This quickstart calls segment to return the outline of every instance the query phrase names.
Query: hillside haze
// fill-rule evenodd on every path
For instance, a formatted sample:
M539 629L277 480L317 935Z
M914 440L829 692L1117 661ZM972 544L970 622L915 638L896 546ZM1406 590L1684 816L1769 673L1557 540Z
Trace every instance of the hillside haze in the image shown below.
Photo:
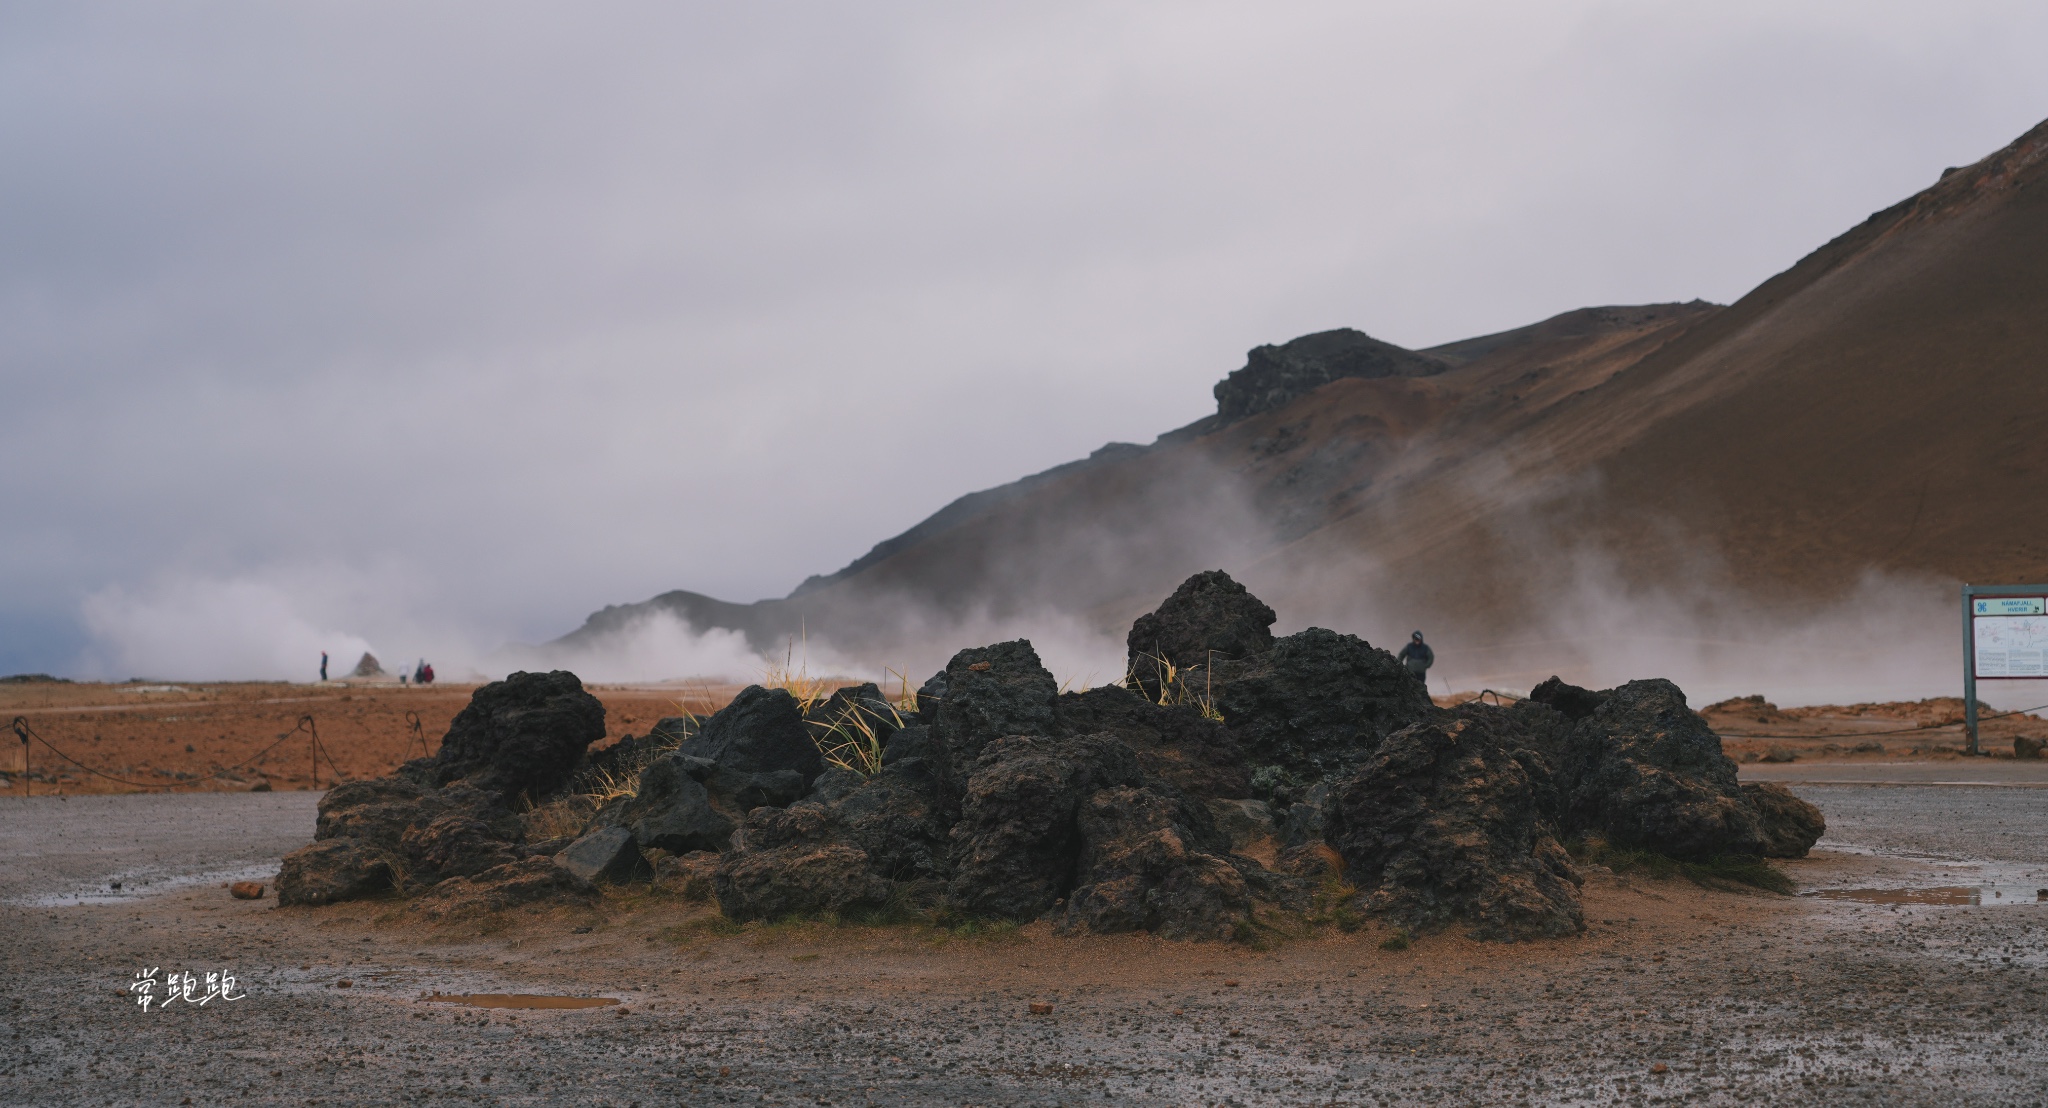
M1085 459L960 499L836 573L807 580L787 598L737 605L681 590L597 613L556 647L588 646L663 611L696 627L741 630L757 649L776 650L801 633L848 657L929 662L979 638L1068 634L1120 645L1125 629L1193 571L1225 567L1276 607L1284 629L1320 623L1388 642L1421 625L1459 665L1447 683L1525 686L1554 670L1643 666L1675 648L1693 664L1730 663L1741 676L1823 669L1873 679L1942 649L1953 582L2040 580L2048 570L2048 538L2034 516L2048 464L2048 186L2048 123L1997 153L1876 214L1726 308L1702 303L1586 308L1515 330L1413 352L1343 328L1257 349L1216 387L1217 413L1147 445L1111 444ZM1911 656L1869 659L1896 646Z

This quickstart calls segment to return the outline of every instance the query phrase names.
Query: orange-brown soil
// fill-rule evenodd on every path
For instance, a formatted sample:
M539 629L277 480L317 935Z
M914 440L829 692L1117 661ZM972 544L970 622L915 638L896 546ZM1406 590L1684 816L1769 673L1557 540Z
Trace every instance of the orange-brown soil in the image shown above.
M311 736L298 725L308 715L333 766L324 757L317 768L321 785L332 784L336 767L344 778L380 777L408 758L434 752L453 718L468 702L476 686L439 684L427 687L335 682L326 684L238 683L172 685L44 683L0 686L0 722L20 716L35 733L95 773L64 760L39 742L28 745L26 767L34 776L24 781L24 745L14 740L0 757L0 796L61 792L69 794L175 791L241 791L267 783L274 789L305 789L314 787ZM645 734L662 716L716 711L738 691L736 687L691 684L671 686L587 686L606 705L606 737L594 750L630 734Z

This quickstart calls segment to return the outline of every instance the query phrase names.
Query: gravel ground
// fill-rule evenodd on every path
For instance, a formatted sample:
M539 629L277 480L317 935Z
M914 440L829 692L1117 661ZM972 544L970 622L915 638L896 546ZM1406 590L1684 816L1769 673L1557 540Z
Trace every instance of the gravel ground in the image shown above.
M1285 939L1266 950L1125 936L1061 939L1038 927L974 937L913 928L759 927L723 934L704 907L642 892L613 894L605 903L429 926L394 903L283 910L193 883L119 902L19 902L133 868L126 845L152 817L167 828L151 847L158 872L210 873L261 845L274 852L305 836L311 813L222 807L183 831L177 808L112 815L144 798L113 798L105 818L73 816L61 836L39 819L0 818L0 848L50 874L10 875L0 965L12 986L0 1001L0 1100L25 1104L243 1103L770 1104L2042 1104L2046 906L1926 907L1760 896L1597 874L1586 885L1589 934L1575 940L1501 947L1443 934L1388 952L1377 929ZM2031 872L2043 863L2048 789L1800 786L1837 828L1814 858L1787 867L1808 888L1933 885ZM140 1011L127 988L138 968L233 972L245 999ZM420 1002L432 991L607 995L624 1004L580 1011L503 1011Z

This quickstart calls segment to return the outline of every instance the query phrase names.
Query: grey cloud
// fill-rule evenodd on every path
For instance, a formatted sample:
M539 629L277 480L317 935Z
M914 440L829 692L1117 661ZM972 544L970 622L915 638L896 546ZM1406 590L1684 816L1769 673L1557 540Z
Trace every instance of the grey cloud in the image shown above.
M371 641L478 643L552 637L598 606L682 586L741 599L781 594L966 492L1191 421L1248 346L1340 324L1413 346L1504 328L1587 303L1733 297L1871 211L2006 141L2045 114L2048 74L2031 55L2048 22L2036 5L1718 5L1710 10L1594 3L1393 5L69 5L0 12L0 519L0 671L150 663L91 637L112 597L291 595L300 625Z

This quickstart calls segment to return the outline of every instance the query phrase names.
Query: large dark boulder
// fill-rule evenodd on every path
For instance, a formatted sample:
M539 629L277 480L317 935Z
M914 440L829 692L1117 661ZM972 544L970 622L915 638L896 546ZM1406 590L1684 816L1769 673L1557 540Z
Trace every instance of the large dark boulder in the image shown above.
M1424 931L1463 921L1476 939L1509 940L1572 935L1583 928L1576 873L1563 849L1540 818L1535 790L1521 762L1511 752L1518 739L1502 716L1444 717L1400 730L1380 743L1370 759L1333 787L1327 839L1345 860L1347 877L1364 892L1368 909L1409 928Z
M495 794L462 786L452 786L420 801L416 817L401 836L400 845L405 861L404 884L409 890L429 887L453 876L472 876L523 856L517 845L523 841L523 827L517 816L498 803Z
M546 673L515 672L504 680L482 686L453 721L433 761L424 767L427 785L442 786L458 780L496 794L508 804L524 798L535 802L561 791L591 745L605 736L604 707L571 672L559 670Z
M332 838L309 845L284 856L276 883L279 906L303 905L314 906L378 895L391 891L394 885L393 854L368 841L346 838Z
M935 794L935 783L920 764L886 766L882 772L831 801L829 810L843 840L864 850L876 875L895 882L943 882L951 875L949 826Z
M935 799L936 783L919 759L912 759L867 778L836 768L822 774L810 797L786 807L758 807L747 813L720 862L716 886L721 903L736 918L776 918L786 915L830 914L879 905L900 889L921 903L936 897L950 871L948 826Z
M620 827L605 827L587 833L553 856L554 862L584 882L621 884L652 878L653 872L632 832Z
M330 790L320 801L315 842L349 841L361 845L389 871L389 879L335 884L322 902L376 893L393 884L405 890L426 888L454 875L472 875L520 857L525 832L520 819L501 803L501 795L459 784L436 790L401 777L349 782ZM365 875L376 867L365 861Z
M701 850L725 851L741 813L720 810L702 779L720 768L714 763L677 752L656 760L642 772L637 793L617 798L602 807L593 820L593 827L613 827L628 830L642 848L657 848L679 855Z
M1792 794L1785 786L1775 783L1744 783L1741 792L1757 813L1765 838L1764 857L1787 858L1804 858L1816 842L1826 833L1826 822L1818 807Z
M1226 857L1230 842L1214 825L1208 812L1172 790L1158 787L1119 786L1097 790L1083 799L1075 815L1080 846L1076 883L1061 921L1063 928L1109 933L1144 929L1172 939L1228 939L1252 917L1252 891L1236 867Z
M387 851L396 852L406 831L421 814L422 804L438 794L436 790L402 778L388 777L347 782L330 789L318 802L315 841L337 838L355 839Z
M1159 702L1170 665L1184 678L1193 671L1209 669L1214 661L1248 658L1268 651L1275 641L1270 629L1277 617L1274 611L1220 569L1191 575L1155 610L1137 619L1127 637L1127 672L1152 702Z
M1057 703L1061 726L1067 734L1110 734L1132 748L1144 773L1168 782L1183 792L1204 799L1240 799L1250 797L1250 768L1236 739L1220 721L1206 718L1192 704L1162 707L1123 687L1106 686L1060 696Z
M1303 788L1325 776L1344 772L1368 759L1384 736L1437 713L1425 690L1391 654L1355 637L1319 627L1277 640L1271 650L1252 659L1217 664L1215 705L1250 764L1273 769L1256 779L1274 800L1291 801L1286 788Z
M1084 800L1100 789L1144 784L1135 756L1127 746L1108 737L1049 738L1019 735L996 739L983 745L968 775L962 815L951 831L953 876L948 888L948 900L966 914L1025 922L1048 911L1073 888L1082 840L1076 817Z
M884 905L893 890L891 883L876 874L865 851L841 840L832 814L822 805L804 802L787 809L761 808L751 812L735 838L735 848L720 859L713 881L715 894L724 914L737 921L836 914Z
M1723 752L1719 737L1687 704L1682 690L1665 679L1636 680L1604 693L1602 704L1572 727L1557 769L1564 785L1563 821L1566 832L1596 832L1616 845L1644 849L1687 860L1705 860L1722 855L1763 855L1768 844L1757 810L1742 794L1735 765Z
M823 770L824 763L798 700L785 689L770 689L755 685L742 690L730 704L702 722L700 731L677 747L680 754L696 757L744 774L797 773L807 785Z
M822 731L838 740L864 739L869 737L885 745L894 732L905 725L917 722L916 713L903 711L890 702L875 683L869 682L860 685L841 687L806 713L814 732Z
M1589 690L1564 682L1554 675L1532 689L1528 700L1548 707L1560 713L1569 721L1576 722L1594 713L1607 699L1607 693Z
M1014 735L1052 736L1061 733L1056 710L1058 686L1026 639L959 651L925 688L937 689L930 715L930 737L938 771L950 799L957 799L983 748L992 741Z

